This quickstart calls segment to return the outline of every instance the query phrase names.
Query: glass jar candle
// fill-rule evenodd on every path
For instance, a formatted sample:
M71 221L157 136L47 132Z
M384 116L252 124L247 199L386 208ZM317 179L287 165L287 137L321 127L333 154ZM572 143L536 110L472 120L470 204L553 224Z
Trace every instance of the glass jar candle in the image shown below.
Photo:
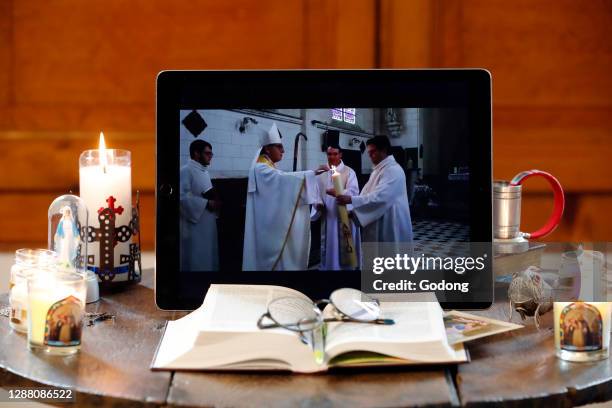
M26 271L38 266L44 267L53 266L57 263L57 254L53 251L41 249L20 249L15 252L15 260L10 271L9 286L10 326L15 330L22 333L27 333L27 306L28 302L27 293L27 276Z
M557 356L565 361L584 362L600 360L609 357L610 334L611 304L607 302L590 302L577 301L573 302L554 302L554 319L555 341Z
M43 268L37 267L34 272L27 272L28 304L28 345L31 350L41 350L50 354L59 355L68 355L76 353L80 350L86 298L86 292L85 275L79 272L55 268Z

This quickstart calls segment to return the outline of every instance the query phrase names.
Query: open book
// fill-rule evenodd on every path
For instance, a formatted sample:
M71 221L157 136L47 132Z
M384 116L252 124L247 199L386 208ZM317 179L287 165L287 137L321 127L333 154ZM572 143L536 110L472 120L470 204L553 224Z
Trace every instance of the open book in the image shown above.
M261 315L266 312L268 303L274 299L285 296L308 298L300 292L285 287L260 285L211 285L202 306L188 315L178 320L168 322L165 332L153 360L151 368L155 370L286 370L303 373L322 372L331 367L342 366L422 364L463 363L469 359L461 344L450 346L447 340L442 309L433 294L415 294L415 301L391 302L381 302L381 317L395 320L395 325L381 325L346 322L333 322L327 323L323 361L319 363L311 346L303 343L297 333L281 328L260 330L256 324Z

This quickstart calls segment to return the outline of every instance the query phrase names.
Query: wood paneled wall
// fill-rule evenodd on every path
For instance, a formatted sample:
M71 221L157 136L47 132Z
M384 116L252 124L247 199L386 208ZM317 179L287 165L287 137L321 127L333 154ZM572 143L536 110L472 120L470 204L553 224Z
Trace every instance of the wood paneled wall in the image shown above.
M548 171L557 176L567 192L567 205L562 225L547 240L567 241L612 240L612 177L612 52L612 1L598 0L579 2L568 0L518 0L510 2L494 0L417 0L413 1L383 0L380 24L383 33L380 45L381 67L484 67L492 73L493 81L494 177L509 180L519 171L535 168ZM523 231L535 230L546 220L552 208L551 196L545 183L529 180L524 187L523 212Z
M494 86L494 134L495 176L506 179L527 168L541 168L557 175L568 191L568 206L563 225L549 238L555 240L604 240L612 236L612 221L606 215L612 207L611 133L612 129L612 41L612 2L599 0L584 2L566 1L410 0L269 0L195 1L167 2L159 0L94 0L83 3L68 1L0 1L0 203L0 246L42 245L46 239L46 208L53 198L78 186L78 155L82 149L96 147L98 132L104 129L109 145L133 150L134 186L142 192L144 246L152 249L154 237L154 176L155 76L162 69L444 67L483 67L492 71ZM529 183L524 204L524 229L536 228L551 209L544 184Z
M104 130L108 145L132 150L133 186L141 191L141 200L144 247L151 249L154 243L155 79L158 72L165 69L229 69L343 67L367 68L375 65L375 38L374 1L352 0L348 8L340 1L314 0L241 0L223 1L209 0L169 2L158 0L121 1L117 0L95 0L82 3L71 1L33 1L0 0L0 153L0 245L6 249L26 245L45 245L47 232L46 215L48 206L56 195L78 190L78 156L83 149L96 147L98 131Z

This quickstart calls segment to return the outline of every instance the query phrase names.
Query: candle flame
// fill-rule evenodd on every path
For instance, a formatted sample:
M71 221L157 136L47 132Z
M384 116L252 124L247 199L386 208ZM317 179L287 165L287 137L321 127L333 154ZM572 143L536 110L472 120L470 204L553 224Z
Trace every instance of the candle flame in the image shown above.
M105 174L106 172L106 168L108 164L107 157L107 153L105 141L104 136L102 130L100 133L99 144L99 146L100 164L104 172Z
M336 171L336 167L335 165L331 165L332 175L338 174L337 169Z

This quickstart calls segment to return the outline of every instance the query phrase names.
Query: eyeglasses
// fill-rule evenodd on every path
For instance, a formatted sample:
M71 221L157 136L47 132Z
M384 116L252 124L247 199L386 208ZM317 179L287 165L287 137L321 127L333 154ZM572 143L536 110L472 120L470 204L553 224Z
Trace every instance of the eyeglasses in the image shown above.
M347 322L392 325L396 323L391 319L380 318L380 304L378 300L372 298L358 290L350 288L343 288L335 291L331 294L330 299L323 299L314 302L308 299L296 297L282 297L272 300L267 307L267 311L257 320L258 329L284 328L299 333L300 339L303 343L312 347L317 363L324 363L325 345L325 328L324 323L331 322ZM320 306L332 305L332 317L324 318ZM268 319L272 323L264 323L264 319Z
M380 318L380 302L358 290L350 288L343 288L335 291L331 294L330 299L324 299L313 302L307 299L295 297L283 297L272 300L268 305L267 310L258 320L257 325L259 329L282 328L301 333L313 330L328 322L347 322L391 325L395 323L392 319ZM320 306L331 304L333 317L323 318ZM272 320L272 323L264 323L264 319Z

